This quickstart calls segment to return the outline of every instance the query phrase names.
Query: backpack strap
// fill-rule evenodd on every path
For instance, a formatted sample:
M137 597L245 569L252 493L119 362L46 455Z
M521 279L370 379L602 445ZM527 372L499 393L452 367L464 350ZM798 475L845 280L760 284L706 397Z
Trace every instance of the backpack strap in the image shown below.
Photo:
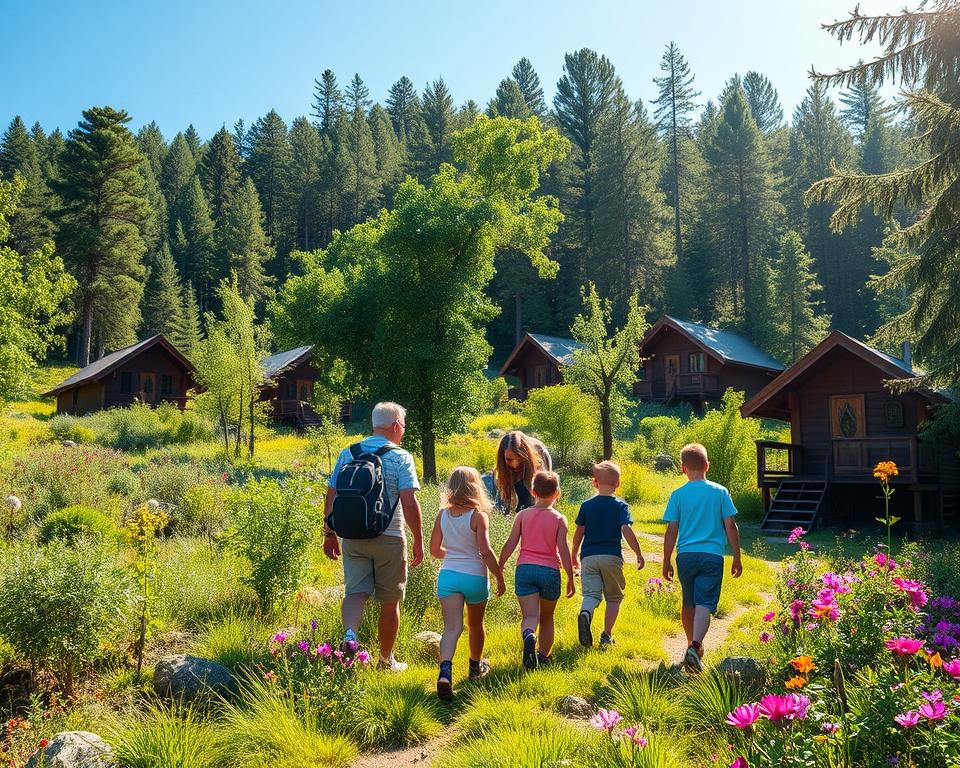
M397 446L392 444L387 444L377 449L373 452L377 457L381 457L397 448Z

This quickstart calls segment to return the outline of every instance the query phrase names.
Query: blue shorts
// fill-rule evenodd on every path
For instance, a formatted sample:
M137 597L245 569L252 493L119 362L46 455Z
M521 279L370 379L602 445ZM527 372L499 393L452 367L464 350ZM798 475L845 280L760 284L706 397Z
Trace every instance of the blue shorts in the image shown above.
M716 612L720 596L723 577L724 563L723 557L715 554L694 552L677 553L676 559L678 576L682 590L682 602L684 606L701 606L708 607L712 613Z
M439 599L456 595L462 595L467 604L477 604L489 600L489 587L487 575L482 576L460 572L450 569L441 569L438 574L437 581L437 595Z
M522 597L537 593L539 593L541 599L548 600L558 600L561 593L561 578L559 569L533 564L523 564L516 567L515 578L515 596Z

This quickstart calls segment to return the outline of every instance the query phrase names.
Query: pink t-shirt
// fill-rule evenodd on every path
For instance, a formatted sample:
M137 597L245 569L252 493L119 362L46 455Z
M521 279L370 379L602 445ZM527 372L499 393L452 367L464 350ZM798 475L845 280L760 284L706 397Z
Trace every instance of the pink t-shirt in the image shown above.
M565 518L554 508L528 507L517 514L520 524L520 552L517 565L531 564L560 569L561 565L557 545L558 532Z

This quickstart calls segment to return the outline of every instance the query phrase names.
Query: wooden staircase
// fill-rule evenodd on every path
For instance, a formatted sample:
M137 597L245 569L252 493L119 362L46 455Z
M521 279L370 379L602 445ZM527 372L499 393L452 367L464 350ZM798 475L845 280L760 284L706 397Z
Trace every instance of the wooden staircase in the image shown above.
M764 533L774 536L786 535L795 528L799 527L806 531L810 531L815 527L825 499L827 483L821 479L809 479L782 479L771 501L760 528Z

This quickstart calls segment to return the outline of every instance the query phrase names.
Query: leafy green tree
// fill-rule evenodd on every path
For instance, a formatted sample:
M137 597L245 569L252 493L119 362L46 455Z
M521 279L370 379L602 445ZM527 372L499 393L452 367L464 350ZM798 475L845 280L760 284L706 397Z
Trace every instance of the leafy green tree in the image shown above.
M224 226L218 232L217 248L220 255L220 263L227 265L227 269L234 273L236 288L243 297L260 301L270 296L272 279L267 275L267 266L273 257L274 252L263 226L264 216L253 180L248 177L244 181L239 191L227 208Z
M168 245L164 243L159 251L149 259L148 266L149 272L143 297L141 333L146 337L161 333L171 340L182 322L181 284L174 260Z
M742 83L745 95L753 118L761 132L767 135L782 125L783 113L778 94L769 79L763 74L750 70L744 77Z
M106 107L96 107L84 111L79 127L70 132L61 164L62 181L56 185L63 204L58 216L60 225L58 243L66 264L79 283L76 301L80 326L79 365L86 365L92 360L95 344L98 352L133 342L140 321L139 310L145 272L142 261L147 247L140 229L150 213L140 170L144 159L126 125L130 119L126 112Z
M24 184L16 210L8 222L10 231L9 236L12 247L22 252L33 252L53 237L53 225L48 215L50 195L41 165L40 150L20 117L16 116L11 122L0 144L0 178L11 182L15 174L19 174Z
M290 183L292 193L296 201L297 227L296 244L302 249L309 250L313 247L318 236L320 166L323 152L323 143L318 129L304 117L298 117L292 123L290 137L292 159Z
M315 86L313 110L312 114L316 119L316 123L322 135L329 137L335 132L343 110L343 95L338 86L335 74L329 68L322 73L320 80L314 80Z
M277 274L286 274L285 256L292 246L295 218L290 176L292 156L287 126L275 110L271 110L267 115L257 120L250 129L251 145L245 168L255 186L264 215L264 231L283 257L275 265Z
M11 182L0 180L0 308L0 402L21 393L28 382L31 371L52 347L63 343L60 328L72 319L65 307L66 302L77 284L67 272L61 259L55 255L52 242L48 242L32 253L23 255L6 244L10 234L8 219L12 218L27 182L17 173Z
M598 434L597 411L595 400L570 383L531 390L523 407L523 414L529 422L534 433L548 445L555 463L562 467L570 467L579 449L592 443L595 449Z
M391 121L396 134L402 143L409 144L414 127L421 116L420 100L412 81L407 76L403 76L390 87L386 103L386 110L390 116Z
M190 187L196 172L196 160L183 134L178 133L174 138L163 162L159 179L160 187L167 201L168 214L172 235L176 221L180 218L182 199L185 193Z
M727 487L734 496L743 493L756 493L756 442L760 437L760 420L743 418L740 410L745 401L744 393L729 388L722 397L720 407L707 411L703 417L691 419L684 430L683 443L698 442L706 447L710 461L710 476L712 480Z
M776 356L791 363L795 362L826 336L830 322L829 316L817 313L819 302L812 297L822 289L817 283L813 268L813 258L805 251L800 234L791 230L781 237L779 245L779 257L776 264L774 293L776 309Z
M241 160L232 136L225 127L221 127L212 137L198 169L198 173L205 193L210 205L211 215L217 226L222 225L229 202L239 189Z
M520 119L524 119L531 114L517 82L511 78L506 78L499 83L494 99L488 105L487 114L492 117L498 116Z
M462 172L445 163L427 186L408 178L398 189L394 208L337 235L326 252L304 257L305 275L288 280L273 306L274 324L282 338L298 335L350 364L354 380L365 383L370 398L390 397L410 407L409 439L421 443L425 478L436 479L436 439L458 428L481 405L487 388L483 373L490 351L483 337L483 327L496 311L484 292L492 276L496 253L510 249L523 253L548 274L555 266L542 254L561 217L554 199L534 196L542 171L565 154L566 142L553 130L543 130L537 121L479 118L471 127L453 136L454 156ZM370 321L369 307L377 307L377 321Z
M574 352L573 362L564 372L565 380L593 399L597 404L601 431L603 460L612 458L614 428L623 418L628 390L637 378L640 364L639 345L648 326L644 318L644 310L638 303L635 297L631 300L625 324L616 331L611 326L611 302L600 298L592 282L582 293L585 314L577 316L571 328L572 337L583 346Z
M957 212L960 208L960 163L955 152L960 140L960 58L955 42L960 10L956 2L945 2L932 7L876 17L862 15L857 8L847 20L828 25L827 29L841 40L858 37L864 42L878 38L885 42L883 54L875 60L816 77L829 86L848 87L859 82L878 84L906 73L913 89L905 95L905 105L914 120L926 129L921 142L929 157L914 167L887 174L873 175L842 170L810 187L808 201L837 203L831 224L838 230L856 223L863 209L872 208L882 219L889 219L898 203L913 213L912 224L901 232L900 243L903 251L917 254L896 271L891 281L904 287L911 299L909 308L891 323L910 328L916 342L915 353L927 370L920 384L960 382L960 333L955 319L960 315L960 291L955 289L960 277L960 249L956 235Z
M547 108L541 83L538 75L529 59L523 56L514 66L512 72L512 79L516 81L530 114L542 119L547 114Z

